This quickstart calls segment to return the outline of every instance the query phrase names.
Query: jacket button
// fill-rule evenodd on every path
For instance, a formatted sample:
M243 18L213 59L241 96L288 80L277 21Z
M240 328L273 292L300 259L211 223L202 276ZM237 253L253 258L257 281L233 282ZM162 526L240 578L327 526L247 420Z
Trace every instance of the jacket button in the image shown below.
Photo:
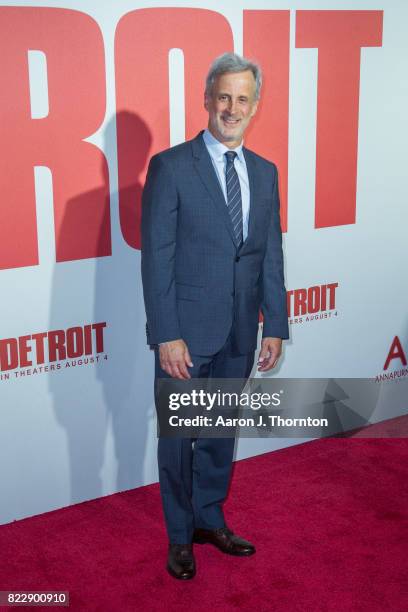
M240 256L236 256L235 258L235 262L239 262L240 260Z

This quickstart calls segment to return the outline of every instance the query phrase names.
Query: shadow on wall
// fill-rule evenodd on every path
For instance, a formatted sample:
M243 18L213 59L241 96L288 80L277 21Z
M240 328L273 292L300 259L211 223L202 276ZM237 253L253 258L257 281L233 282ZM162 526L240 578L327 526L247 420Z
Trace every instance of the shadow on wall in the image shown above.
M153 356L146 345L144 307L140 274L140 251L130 247L125 242L119 229L118 212L118 194L123 204L122 223L127 223L127 231L133 231L129 225L134 219L134 231L138 232L139 207L142 185L138 178L145 167L151 144L151 135L145 123L137 116L128 112L119 112L116 119L126 131L128 148L138 148L131 156L132 163L122 170L121 191L111 195L112 235L112 256L93 258L56 264L53 278L50 330L106 321L107 326L104 332L106 360L102 358L98 364L71 367L50 375L50 386L57 422L66 430L70 477L70 502L75 503L143 484L144 465L149 425L153 418L152 402L153 392ZM104 206L105 213L100 222L98 247L106 246L106 220L109 226L109 179L103 164L102 181L100 187L72 198L68 203L60 232L74 232L74 211L84 207ZM108 124L104 133L104 150L107 160L116 164L116 126L114 117ZM109 444L113 447L117 466L113 465L107 452Z

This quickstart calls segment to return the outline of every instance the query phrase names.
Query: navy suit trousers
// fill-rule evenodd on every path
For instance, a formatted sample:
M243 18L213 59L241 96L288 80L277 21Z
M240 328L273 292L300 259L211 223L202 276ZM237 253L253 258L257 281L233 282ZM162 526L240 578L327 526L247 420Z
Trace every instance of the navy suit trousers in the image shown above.
M199 438L195 440L183 438L163 438L158 439L158 462L161 497L169 541L175 544L191 543L194 528L216 529L225 526L222 505L227 494L230 478L235 438ZM192 378L234 378L248 379L254 363L254 352L239 354L236 349L232 334L230 334L223 348L214 355L206 356L191 355L194 367L188 368ZM155 378L170 378L160 366L158 350L155 349Z

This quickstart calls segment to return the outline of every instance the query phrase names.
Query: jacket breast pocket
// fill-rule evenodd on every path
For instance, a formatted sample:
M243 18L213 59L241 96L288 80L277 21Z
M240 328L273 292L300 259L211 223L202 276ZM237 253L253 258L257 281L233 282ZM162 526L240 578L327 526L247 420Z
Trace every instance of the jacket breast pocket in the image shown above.
M185 284L180 283L176 283L176 295L177 299L192 301L198 301L202 299L203 295L203 287Z

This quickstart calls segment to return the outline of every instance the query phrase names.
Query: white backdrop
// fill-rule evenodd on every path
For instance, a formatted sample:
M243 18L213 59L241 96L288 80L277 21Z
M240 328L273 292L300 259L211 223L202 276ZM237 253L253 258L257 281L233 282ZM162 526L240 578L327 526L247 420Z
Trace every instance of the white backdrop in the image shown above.
M372 377L406 370L403 357L392 359L385 371L383 367L395 336L408 355L408 287L406 270L408 217L406 167L408 88L408 55L406 31L408 4L403 0L318 1L288 1L260 0L256 3L226 0L222 3L208 0L198 6L222 13L232 27L236 52L242 53L242 9L290 9L290 84L289 93L288 230L284 237L287 290L337 283L335 307L324 310L331 316L295 323L291 317L291 334L275 377ZM103 34L106 68L106 115L98 131L88 139L104 152L109 168L112 256L56 263L53 212L52 172L44 166L34 168L39 258L39 265L1 269L0 339L15 338L36 333L106 321L104 351L99 363L22 376L18 367L0 381L0 479L1 491L0 524L17 519L156 481L156 439L153 397L153 356L145 344L145 320L140 274L140 252L125 243L119 224L115 104L114 36L117 24L124 14L135 9L157 6L197 7L195 3L109 1L41 2L41 6L67 8L81 11L95 18ZM316 229L314 225L318 50L295 47L296 9L384 10L382 46L362 48L360 69L356 223ZM171 145L184 140L183 85L178 52L170 54ZM48 108L47 85L41 75L41 56L33 54L27 69L33 118ZM375 419L390 418L405 411L401 383L391 379L380 387ZM242 440L238 442L237 459L302 441L294 439ZM101 173L100 184L89 184L89 191L99 189L107 179ZM8 6L37 6L36 2L14 2ZM135 67L135 79L144 66L142 57ZM274 113L264 103L263 113Z

